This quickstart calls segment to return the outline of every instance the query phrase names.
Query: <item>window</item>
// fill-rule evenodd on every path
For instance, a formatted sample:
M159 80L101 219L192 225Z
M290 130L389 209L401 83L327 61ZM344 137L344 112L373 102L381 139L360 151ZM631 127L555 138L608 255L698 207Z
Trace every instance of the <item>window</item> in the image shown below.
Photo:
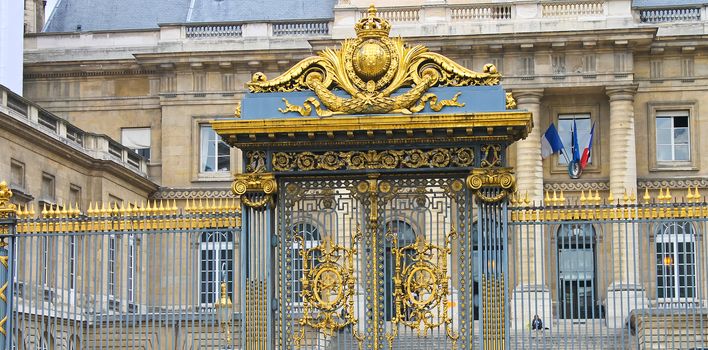
M579 149L578 152L582 157L583 150L587 146L590 139L590 134L592 126L591 115L588 113L582 113L578 114L558 114L558 131L563 143L564 149L563 151L567 157L560 155L558 157L559 163L564 165L568 164L568 160L572 160L572 130L574 120L577 127L578 145ZM592 152L589 159L589 163L592 163Z
M596 61L596 55L594 54L589 54L584 56L583 60L584 66L584 72L587 73L595 73L597 68Z
M295 293L294 298L297 302L302 302L301 292L302 290L302 284L300 280L303 276L304 272L304 262L301 254L302 250L311 249L319 245L319 242L321 238L317 227L309 223L299 223L292 226L293 236L302 238L302 241L296 240L292 251L293 269L294 273L293 280L293 289ZM318 256L310 256L311 260L307 263L310 269L316 265Z
M193 85L194 89L193 91L197 92L201 92L206 90L206 74L202 72L198 72L200 73L194 73L193 77L194 87Z
M111 234L108 238L108 257L107 262L108 266L107 279L107 294L110 296L115 296L115 290L116 282L115 278L116 270L116 252L117 238L115 234Z
M77 259L76 261L77 254L76 250L77 245L76 243L77 239L76 235L72 235L68 237L69 241L68 253L69 255L68 259L69 269L69 290L75 290L76 286L76 269Z
M25 187L25 168L24 163L18 161L11 158L11 172L10 185L15 188L24 189Z
M136 240L134 234L128 234L128 241L127 274L127 300L130 304L135 302L134 294L135 290L135 270Z
M581 223L565 224L558 227L556 232L557 250L557 279L557 289L559 312L560 319L577 319L598 318L602 316L602 312L597 301L599 300L595 268L595 239L596 233L593 224Z
M658 225L656 232L656 259L657 297L660 302L682 302L696 298L696 281L695 238L693 227L689 222L669 222Z
M535 74L535 66L534 57L532 56L524 56L526 57L521 57L520 62L520 75L525 76L531 76Z
M151 128L123 128L122 131L121 141L123 145L134 151L145 158L150 160L151 152Z
M690 78L694 77L694 58L692 57L686 57L682 59L682 64L681 69L683 78Z
M311 249L319 245L321 238L320 233L317 227L310 223L303 222L292 225L293 236L302 238L302 241L296 239L291 252L291 256L293 263L293 275L292 279L293 285L293 300L298 303L303 302L302 295L302 284L301 279L305 272L304 260L301 254L303 250ZM312 254L308 263L308 268L311 269L317 265L318 254Z
M233 301L233 280L234 276L233 267L234 250L233 241L233 232L229 231L224 232L220 231L207 231L200 234L199 295L201 304L206 307L212 307L219 297L221 281L225 279L228 285L228 291Z
M552 55L552 64L553 74L558 75L560 75L565 74L566 70L565 55L563 54L556 54Z
M200 148L200 172L228 172L230 169L230 148L210 126L206 125L202 125L200 128L200 139L201 143Z
M55 201L55 177L52 175L43 172L41 183L41 196L40 200L53 204Z
M73 206L75 209L79 209L80 211L82 199L81 198L81 187L73 184L70 184L69 193L69 205Z
M653 79L661 79L663 76L663 60L652 60L650 63L650 78Z
M663 111L656 114L656 157L657 161L690 161L690 141L689 118L688 111Z
M225 91L234 91L235 89L235 79L234 74L230 73L226 73L222 75L222 90Z

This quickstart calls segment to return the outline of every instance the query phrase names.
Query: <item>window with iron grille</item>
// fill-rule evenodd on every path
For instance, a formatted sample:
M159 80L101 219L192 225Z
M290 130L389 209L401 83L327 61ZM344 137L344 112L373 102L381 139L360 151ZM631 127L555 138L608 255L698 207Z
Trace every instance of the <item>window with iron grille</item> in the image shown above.
M228 292L233 301L234 257L234 247L233 242L234 236L232 231L207 231L200 234L199 287L199 299L203 307L212 307L220 296L220 285L225 278Z
M660 302L682 303L696 298L696 266L695 235L693 227L689 222L668 222L660 224L657 228L655 237L656 251L656 275L657 297Z

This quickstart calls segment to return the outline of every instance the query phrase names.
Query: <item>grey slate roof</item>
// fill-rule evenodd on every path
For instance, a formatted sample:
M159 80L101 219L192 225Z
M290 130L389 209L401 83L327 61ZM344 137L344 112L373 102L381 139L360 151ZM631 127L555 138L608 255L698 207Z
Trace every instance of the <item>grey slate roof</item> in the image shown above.
M633 0L631 5L635 8L646 8L669 7L679 7L697 5L701 5L708 4L708 0Z
M45 28L46 32L70 32L77 31L77 26L81 25L81 31L85 31L156 28L162 23L216 22L265 21L323 19L333 18L333 10L336 0L99 0L59 0L56 9L49 19Z

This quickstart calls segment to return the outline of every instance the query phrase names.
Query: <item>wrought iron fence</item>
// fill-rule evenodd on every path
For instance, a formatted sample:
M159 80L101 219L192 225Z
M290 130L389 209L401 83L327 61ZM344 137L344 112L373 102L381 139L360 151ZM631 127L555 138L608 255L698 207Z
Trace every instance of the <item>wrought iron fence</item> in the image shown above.
M708 280L706 276L708 269L708 247L704 234L708 228L708 205L696 189L687 191L684 198L672 198L670 191L662 189L654 199L647 189L643 197L638 199L631 194L619 199L601 198L597 192L581 195L575 203L568 204L563 193L547 195L543 205L533 205L522 198L515 198L509 211L510 254L509 258L510 280L514 282L510 302L511 348L564 349L700 349L708 347Z
M8 238L10 289L11 349L222 349L240 341L240 313L236 313L241 292L238 280L240 266L237 256L240 232L240 211L234 201L189 202L179 210L174 202L148 202L147 206L120 204L93 206L83 213L72 207L46 207L36 219L32 208L21 207L17 210L16 233ZM218 318L217 309L227 296L236 303Z

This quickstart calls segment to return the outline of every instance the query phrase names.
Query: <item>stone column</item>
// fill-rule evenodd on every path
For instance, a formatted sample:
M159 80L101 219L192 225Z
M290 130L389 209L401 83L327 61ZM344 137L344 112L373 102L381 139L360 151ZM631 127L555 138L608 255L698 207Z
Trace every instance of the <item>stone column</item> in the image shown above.
M516 329L523 329L537 313L542 318L547 327L551 327L551 296L548 284L544 279L543 267L549 264L544 254L543 250L545 243L543 227L530 225L522 228L517 232L510 232L515 238L514 251L509 253L514 254L516 277L511 314L514 318L510 321ZM513 91L513 95L517 102L518 109L526 110L532 113L534 126L527 138L516 143L516 167L517 189L522 196L528 195L529 200L539 205L543 199L543 165L541 155L541 137L544 130L540 118L543 89L524 89Z
M609 97L610 105L610 148L612 155L610 163L610 190L612 191L614 198L622 198L625 190L636 194L636 161L634 115L634 98L637 86L635 84L615 87L607 87L606 92Z
M619 198L621 203L625 193L637 195L636 158L636 148L634 118L634 97L637 89L637 85L623 85L605 88L610 102L610 149L612 154L610 162L610 189L616 202ZM638 229L637 225L619 223L612 226L611 238L612 242L612 282L608 288L606 307L608 326L612 328L620 328L624 326L631 311L636 308L641 308L647 303L643 285L638 285L636 279L637 269L635 257L638 253L637 240Z

